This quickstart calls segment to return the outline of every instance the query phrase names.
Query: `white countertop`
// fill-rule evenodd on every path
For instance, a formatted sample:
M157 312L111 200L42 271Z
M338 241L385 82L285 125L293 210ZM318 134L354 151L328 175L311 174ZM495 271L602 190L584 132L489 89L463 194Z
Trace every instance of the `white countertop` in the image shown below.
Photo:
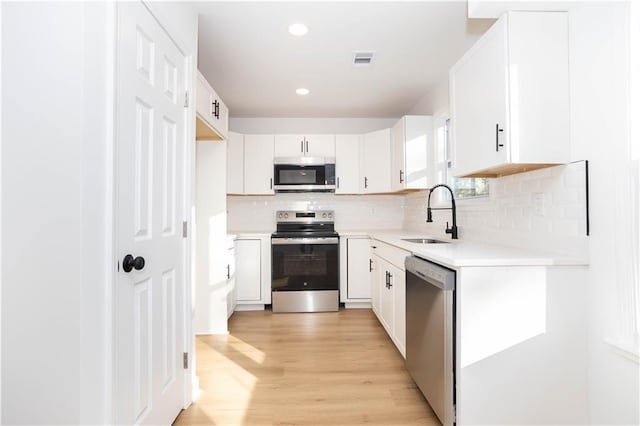
M454 240L446 238L429 236L425 234L406 231L371 231L368 235L372 238L408 251L417 256L452 268L480 266L570 266L587 265L588 261L552 253L548 253L474 241ZM447 243L427 244L414 243L401 240L404 238L431 238L442 241L447 241Z
M410 252L415 255L451 268L468 267L507 266L581 266L588 265L588 260L565 256L557 253L531 250L475 241L459 240L453 240L448 237L434 236L423 233L403 230L349 230L339 229L338 232L341 237L369 237ZM238 238L259 238L270 237L271 232L259 231L229 231L229 234L233 234ZM403 241L402 238L430 238L448 242L435 244L422 244Z
M259 238L270 237L272 233L273 232L257 231L228 231L228 235L233 235L235 239L240 238Z

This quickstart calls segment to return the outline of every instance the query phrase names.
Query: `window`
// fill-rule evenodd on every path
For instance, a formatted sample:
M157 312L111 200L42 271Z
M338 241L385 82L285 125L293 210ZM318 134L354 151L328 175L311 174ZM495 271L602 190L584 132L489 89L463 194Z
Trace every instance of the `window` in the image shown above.
M447 182L454 192L456 199L463 199L484 197L488 197L490 188L489 179L485 178L456 178L452 176L452 146L450 134L450 120L446 119L436 124L437 128L436 135L436 153L438 165L437 167L438 181L443 182Z

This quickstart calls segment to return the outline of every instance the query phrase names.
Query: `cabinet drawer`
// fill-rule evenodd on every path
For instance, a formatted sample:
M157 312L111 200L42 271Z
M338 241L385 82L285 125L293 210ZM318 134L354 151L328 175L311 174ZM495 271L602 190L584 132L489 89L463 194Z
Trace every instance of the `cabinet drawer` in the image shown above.
M405 270L404 262L406 257L411 255L411 253L407 251L374 239L371 244L377 248L372 249L374 253L399 268L403 271Z

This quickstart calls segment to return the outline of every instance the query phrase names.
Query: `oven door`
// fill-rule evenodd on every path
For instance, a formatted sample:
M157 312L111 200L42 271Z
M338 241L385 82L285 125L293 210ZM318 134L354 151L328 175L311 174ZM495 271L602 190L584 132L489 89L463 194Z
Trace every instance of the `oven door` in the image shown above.
M329 238L272 238L272 291L276 292L285 291L332 290L339 290L339 237Z

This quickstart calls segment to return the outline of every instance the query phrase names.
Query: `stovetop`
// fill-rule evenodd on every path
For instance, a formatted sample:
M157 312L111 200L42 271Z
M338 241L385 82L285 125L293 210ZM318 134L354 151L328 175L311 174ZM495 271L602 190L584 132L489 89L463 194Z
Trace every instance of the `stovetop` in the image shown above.
M337 237L338 235L334 227L334 211L277 211L276 214L277 221L276 230L271 236L275 238L314 238Z

